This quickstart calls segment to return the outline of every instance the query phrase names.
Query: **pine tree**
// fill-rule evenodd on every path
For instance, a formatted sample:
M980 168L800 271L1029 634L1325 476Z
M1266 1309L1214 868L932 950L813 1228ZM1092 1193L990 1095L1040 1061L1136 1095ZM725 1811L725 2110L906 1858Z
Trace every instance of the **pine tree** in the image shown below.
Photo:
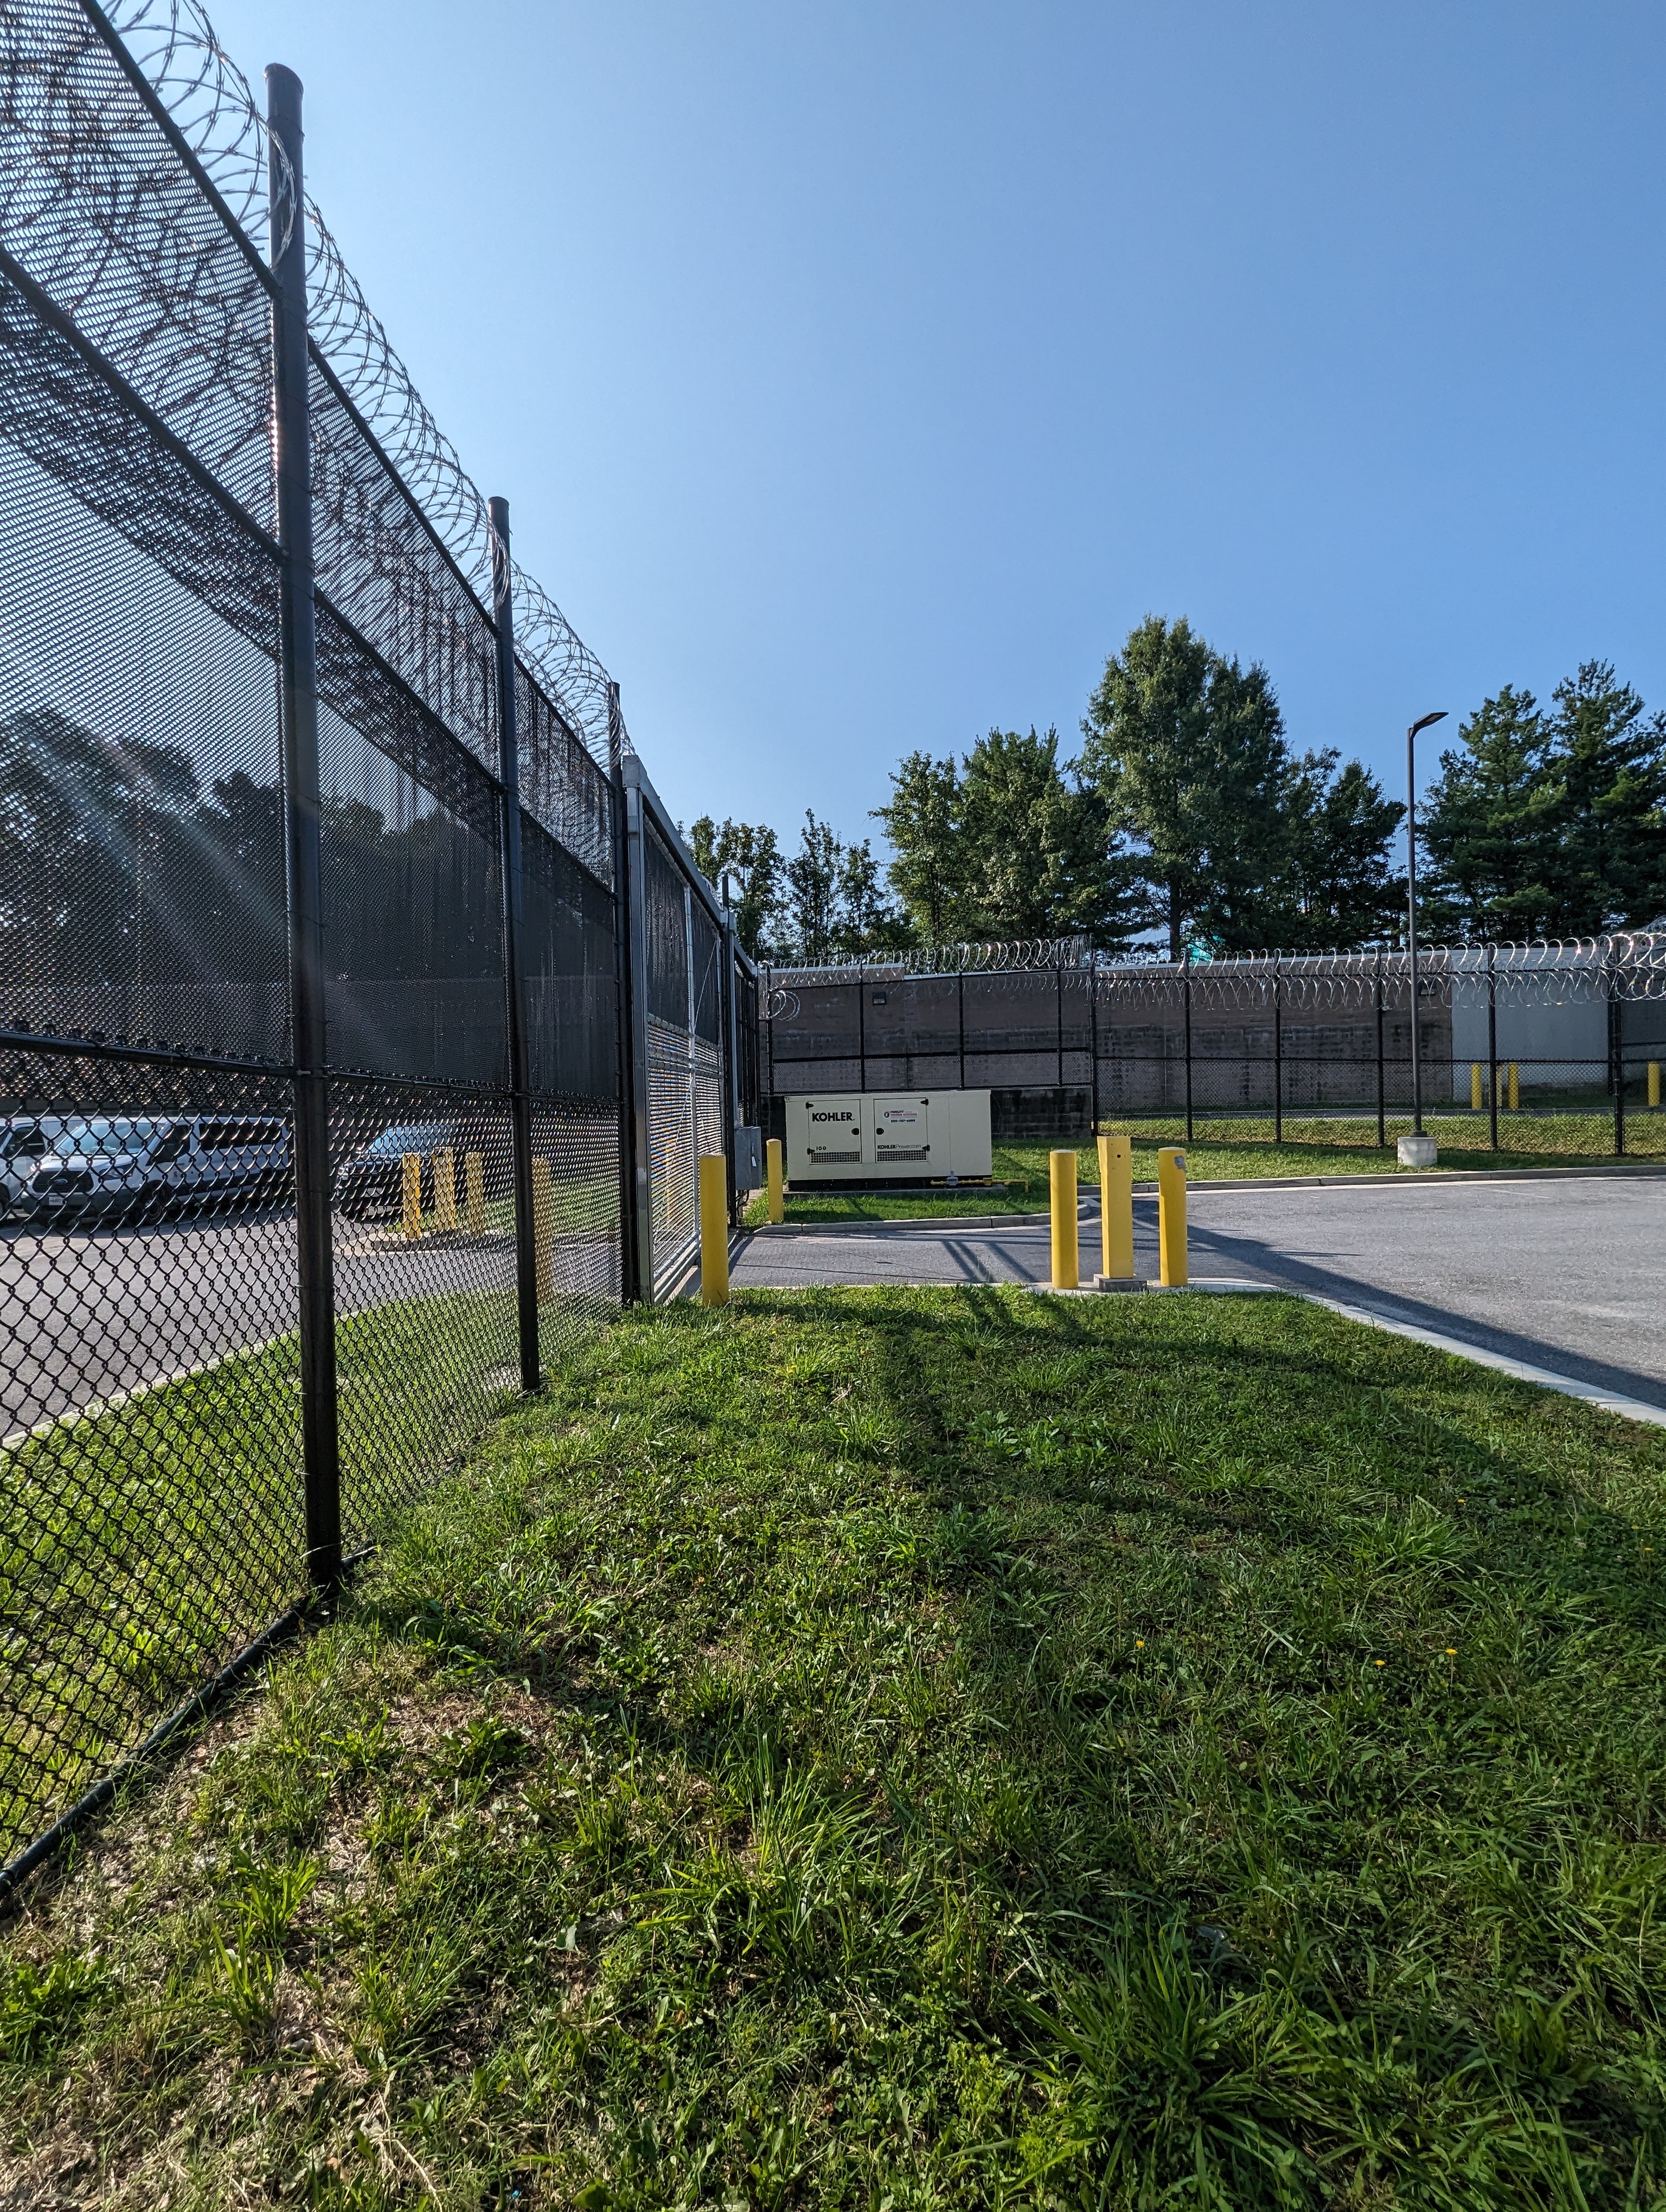
M1382 937L1403 906L1406 884L1389 870L1389 847L1405 817L1405 806L1387 799L1378 781L1356 759L1340 767L1337 749L1325 748L1293 763L1282 806L1285 823L1284 876L1268 899L1279 909L1269 940L1293 949L1353 949Z
M1666 715L1645 716L1642 698L1631 686L1616 683L1613 664L1590 660L1553 693L1556 711L1550 729L1553 763L1558 785L1555 813L1559 834L1554 861L1555 927L1563 933L1584 935L1641 924L1666 909Z
M1474 939L1532 939L1560 927L1559 853L1562 794L1553 755L1553 734L1532 693L1505 685L1458 727L1459 747L1445 750L1420 821L1420 848L1428 859L1426 921L1432 931Z

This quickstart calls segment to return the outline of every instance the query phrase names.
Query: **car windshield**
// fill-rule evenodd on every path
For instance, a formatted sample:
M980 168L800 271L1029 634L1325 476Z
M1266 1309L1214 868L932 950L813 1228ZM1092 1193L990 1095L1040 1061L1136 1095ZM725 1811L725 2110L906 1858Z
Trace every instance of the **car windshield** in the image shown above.
M142 1148L150 1133L149 1124L137 1124L130 1120L98 1118L71 1122L53 1141L52 1149L61 1157L97 1157Z
M453 1133L448 1125L400 1125L383 1130L367 1148L368 1157L392 1158L414 1153L423 1154L446 1149L452 1145Z

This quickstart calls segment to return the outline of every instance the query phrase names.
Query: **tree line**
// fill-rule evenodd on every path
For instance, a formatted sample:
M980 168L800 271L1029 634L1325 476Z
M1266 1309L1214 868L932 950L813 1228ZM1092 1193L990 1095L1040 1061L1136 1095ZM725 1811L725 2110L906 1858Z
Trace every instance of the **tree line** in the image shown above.
M891 774L889 799L871 811L891 850L882 862L868 836L846 842L810 811L792 852L770 826L702 817L689 832L696 861L712 881L730 875L740 939L755 956L814 963L966 939L1078 936L1114 954L1147 950L1174 958L1258 951L1349 949L1397 939L1405 922L1404 808L1363 764L1335 749L1293 750L1268 670L1217 652L1183 619L1148 617L1110 656L1086 706L1079 750L1066 757L1058 732L991 730L959 758L912 750ZM1517 939L1642 927L1666 914L1666 712L1651 713L1606 661L1589 661L1554 690L1548 707L1508 684L1462 721L1420 806L1420 922L1430 937Z

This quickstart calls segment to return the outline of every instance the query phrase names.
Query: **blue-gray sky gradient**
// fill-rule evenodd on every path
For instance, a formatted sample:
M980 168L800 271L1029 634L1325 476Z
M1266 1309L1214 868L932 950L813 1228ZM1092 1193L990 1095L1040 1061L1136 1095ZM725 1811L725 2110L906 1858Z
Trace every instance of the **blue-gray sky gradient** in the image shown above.
M1662 238L1666 15L1656 4L796 4L404 0L210 0L222 39L251 75L283 58L306 80L309 179L351 264L481 489L510 497L519 550L621 681L631 728L672 811L797 823L806 805L857 835L903 750L964 749L986 726L1056 723L1070 742L1105 654L1147 611L1188 614L1219 647L1268 665L1296 743L1359 751L1398 789L1406 722L1432 705L1462 712L1507 680L1546 691L1582 657L1605 656L1662 704Z

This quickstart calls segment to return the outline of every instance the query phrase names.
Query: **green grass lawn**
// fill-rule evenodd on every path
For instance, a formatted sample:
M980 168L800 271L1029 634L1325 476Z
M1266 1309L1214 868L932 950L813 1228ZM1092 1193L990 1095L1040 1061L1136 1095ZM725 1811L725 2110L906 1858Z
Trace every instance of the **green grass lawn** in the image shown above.
M750 1295L716 1314L688 1305L620 1321L544 1401L501 1422L471 1468L408 1510L339 1614L127 1801L33 1900L0 1955L0 2197L152 2206L795 2207L1645 2208L1666 2188L1665 1931L1657 1906L1666 1868L1666 1438L1285 1299L1071 1300L982 1289Z
M1394 1148L1395 1138L1411 1130L1410 1117L1389 1117L1387 1148L1377 1148L1376 1120L1304 1119L1286 1116L1282 1142L1275 1142L1271 1119L1196 1120L1187 1161L1192 1181L1359 1174L1402 1175ZM787 1193L787 1221L933 1218L1045 1211L1049 1203L1049 1142L996 1144L992 1174L1006 1188L852 1194ZM1490 1123L1486 1114L1426 1115L1425 1128L1438 1140L1440 1169L1462 1170L1542 1168L1597 1164L1612 1159L1612 1119L1596 1114L1502 1115L1500 1151L1490 1150ZM1186 1144L1183 1117L1163 1122L1105 1121L1104 1127L1133 1135L1135 1182L1155 1183L1159 1148ZM1626 1117L1627 1157L1666 1162L1666 1115L1639 1112ZM1097 1147L1086 1139L1074 1140L1080 1184L1097 1185ZM761 1226L768 1214L760 1195L747 1212L747 1225Z

